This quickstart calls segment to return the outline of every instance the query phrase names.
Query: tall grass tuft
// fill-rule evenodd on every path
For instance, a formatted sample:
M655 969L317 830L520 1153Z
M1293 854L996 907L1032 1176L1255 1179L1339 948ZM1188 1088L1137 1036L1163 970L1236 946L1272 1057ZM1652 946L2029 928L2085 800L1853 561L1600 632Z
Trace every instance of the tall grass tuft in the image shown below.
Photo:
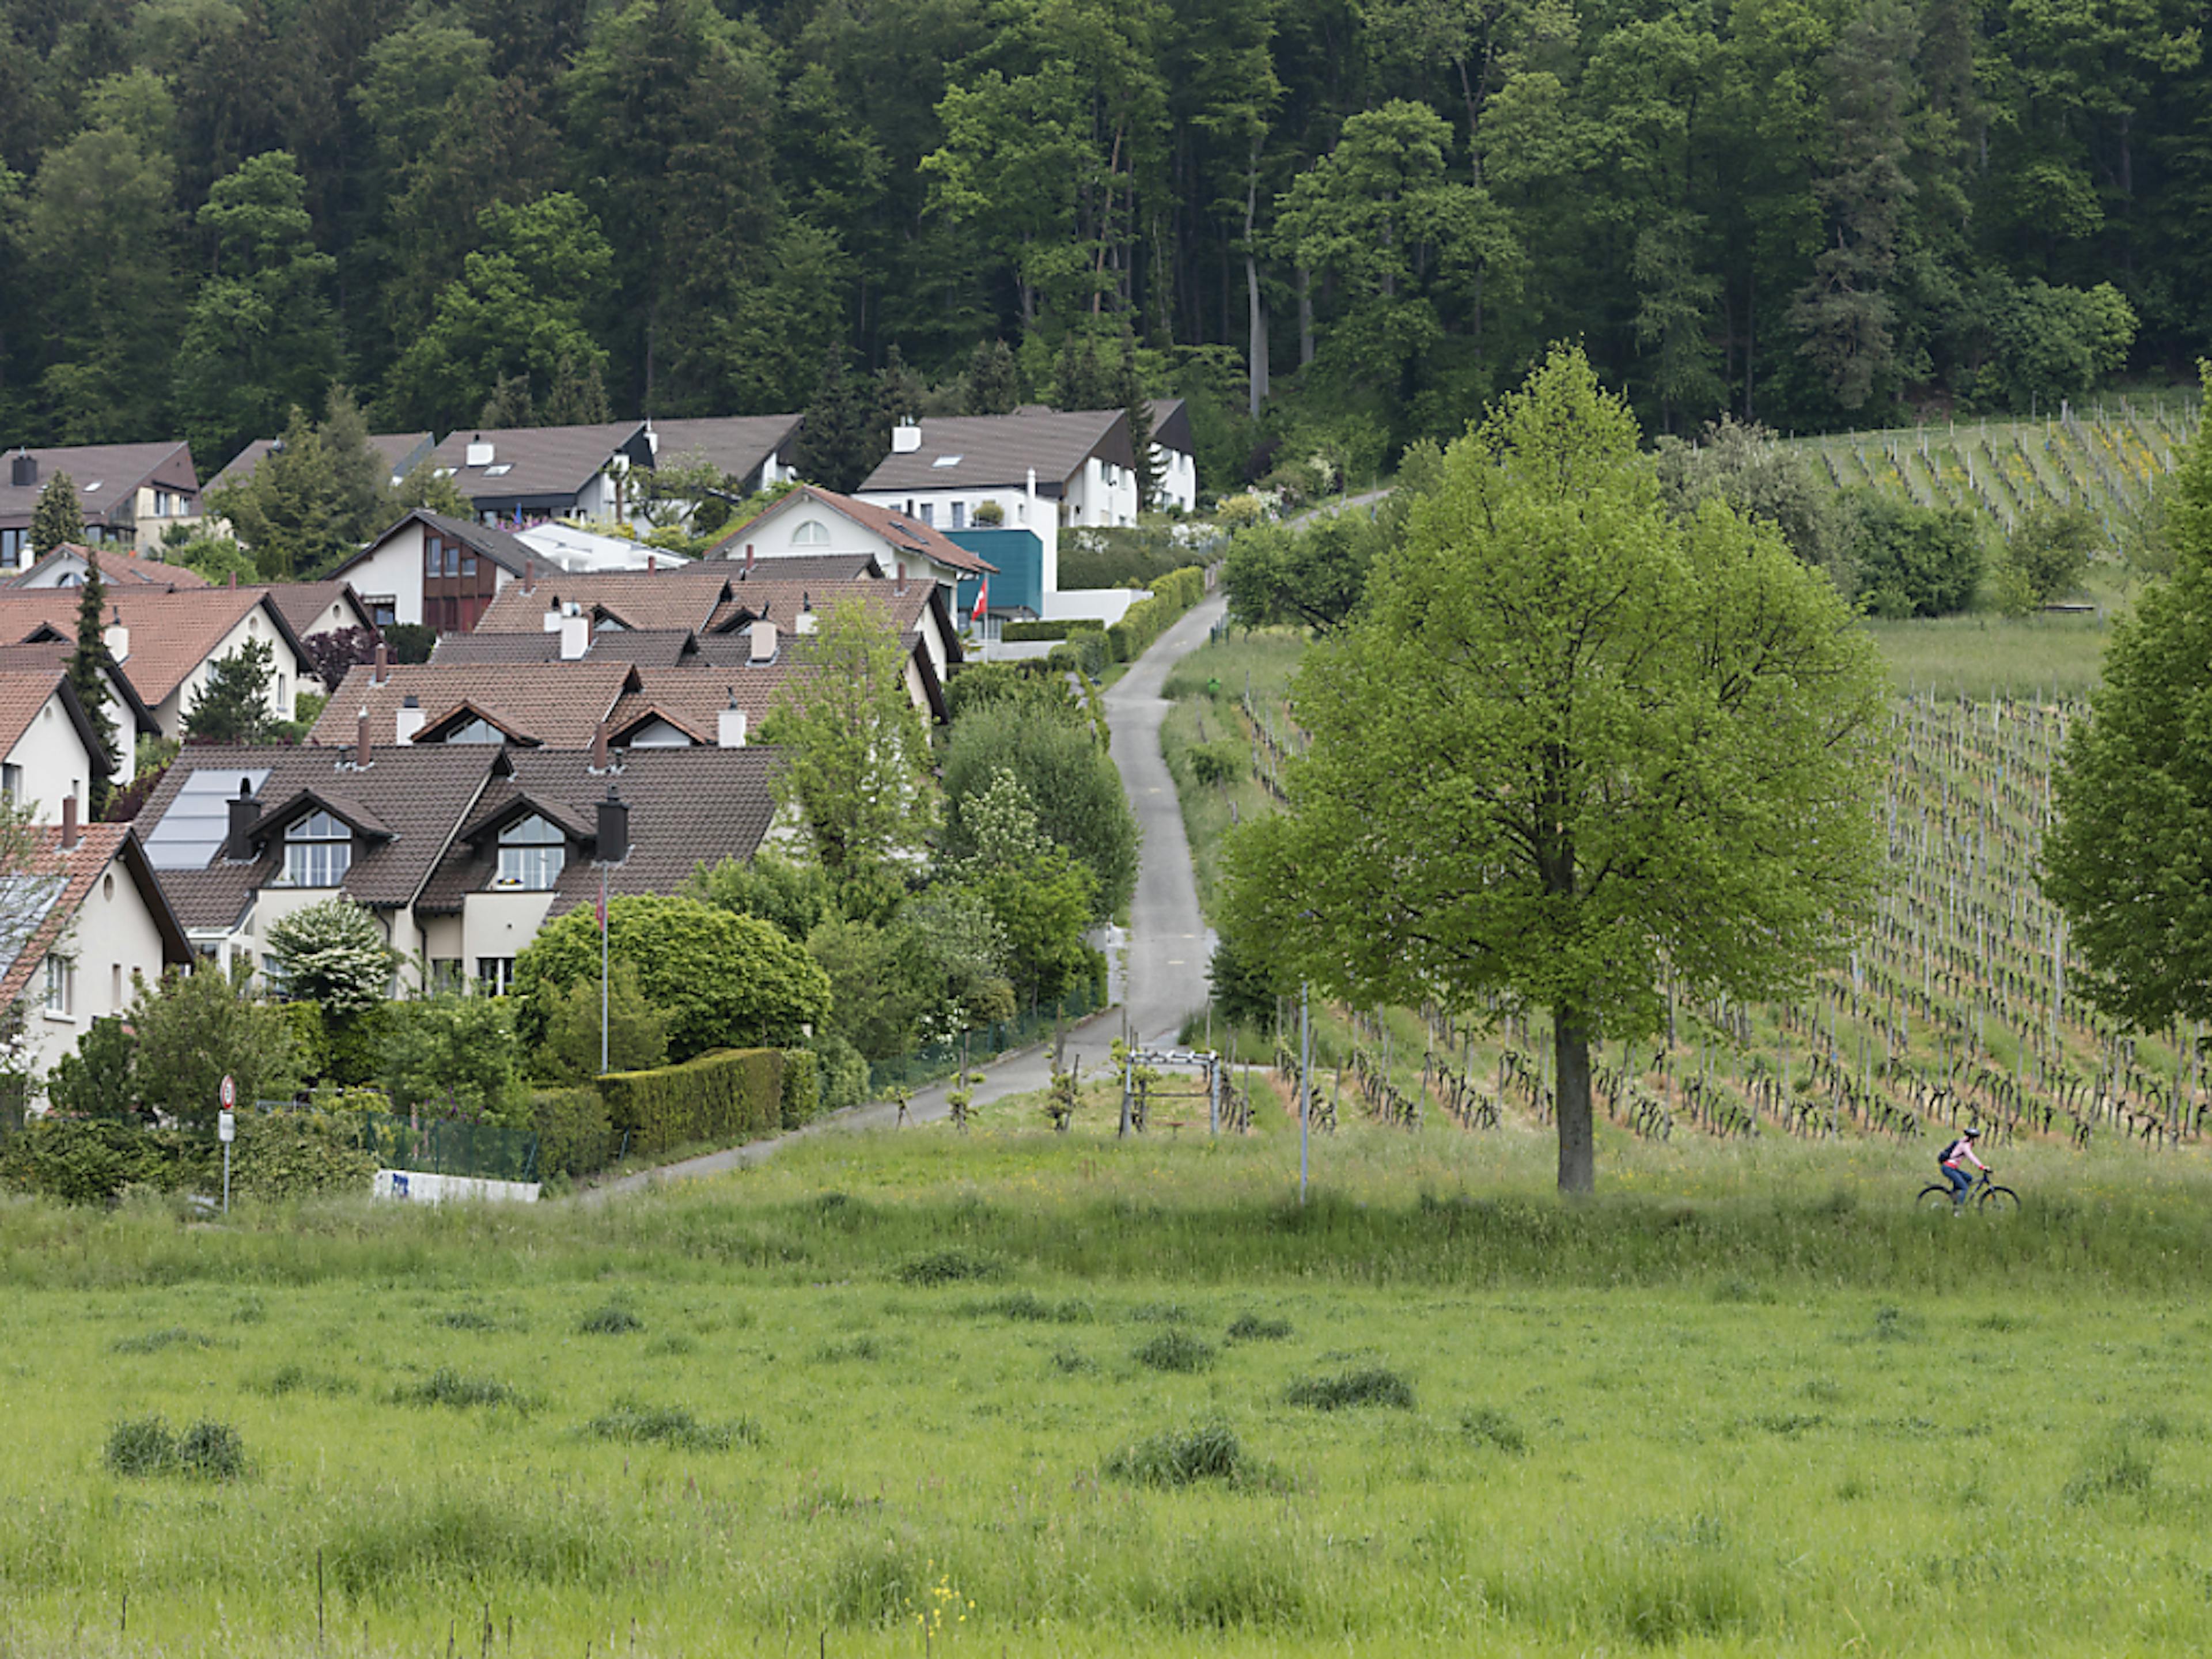
M1293 1335L1293 1328L1288 1320L1263 1317L1255 1313L1246 1312L1231 1322L1224 1334L1230 1342L1278 1341L1289 1340Z
M447 1367L440 1367L418 1382L402 1385L394 1391L394 1403L460 1407L506 1405L526 1409L526 1398L511 1385L495 1378L470 1376Z
M721 1424L702 1423L684 1407L657 1407L625 1399L617 1401L605 1413L584 1425L584 1432L593 1438L624 1443L659 1444L688 1450L720 1451L741 1444L757 1443L762 1436L758 1425L744 1418Z
M207 1337L181 1327L170 1327L116 1340L111 1351L118 1354L140 1355L157 1352L173 1346L205 1348L214 1346Z
M1412 1410L1415 1403L1413 1387L1401 1374L1385 1367L1370 1367L1330 1376L1304 1378L1293 1382L1285 1392L1285 1403L1326 1411L1369 1407Z
M896 1270L896 1276L904 1284L926 1286L997 1278L1003 1270L999 1263L957 1248L939 1250L906 1261Z
M1235 1485L1249 1484L1263 1472L1245 1453L1237 1435L1224 1423L1210 1422L1180 1430L1164 1430L1110 1455L1103 1466L1109 1476L1140 1485L1159 1487L1180 1487L1207 1480Z
M578 1329L581 1334L625 1334L644 1329L644 1322L619 1303L609 1303L585 1315L579 1322Z
M1212 1346L1180 1328L1170 1328L1137 1348L1133 1356L1139 1364L1157 1370L1180 1373L1194 1373L1211 1366L1216 1355Z
M242 1437L233 1425L206 1419L193 1423L180 1435L173 1434L160 1415L118 1422L111 1430L102 1459L111 1472L133 1479L169 1475L213 1480L233 1480L244 1477L247 1466Z
M394 1585L415 1582L467 1592L480 1584L519 1582L551 1586L592 1586L612 1581L627 1568L623 1532L594 1506L569 1494L540 1488L478 1485L462 1489L432 1486L374 1488L338 1512L323 1544L334 1587L352 1598L387 1594Z

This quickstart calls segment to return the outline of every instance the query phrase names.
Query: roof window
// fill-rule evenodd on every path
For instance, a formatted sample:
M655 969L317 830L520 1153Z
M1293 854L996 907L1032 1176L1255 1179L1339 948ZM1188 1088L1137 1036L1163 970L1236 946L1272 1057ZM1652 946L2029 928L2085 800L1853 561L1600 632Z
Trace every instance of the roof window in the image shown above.
M490 477L504 476L513 470L513 463L501 462L489 465L484 469L484 476Z
M964 459L964 455L957 453L936 457L932 463L933 468L942 469L958 465Z

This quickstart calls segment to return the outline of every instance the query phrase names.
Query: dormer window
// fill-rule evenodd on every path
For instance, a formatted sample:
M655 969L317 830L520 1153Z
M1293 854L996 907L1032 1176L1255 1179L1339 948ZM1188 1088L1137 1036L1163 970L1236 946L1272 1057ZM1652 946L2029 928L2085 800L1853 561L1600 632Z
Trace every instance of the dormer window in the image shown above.
M436 740L448 744L499 744L506 741L506 735L481 717L477 717L441 735Z
M566 838L561 830L535 814L520 820L501 833L498 852L499 871L495 884L498 888L529 891L549 891L556 885L565 863Z
M349 869L352 849L352 832L344 823L325 811L316 811L296 823L285 831L285 856L284 884L305 888L335 888L340 886Z
M818 520L808 520L799 525L793 532L792 541L794 546L820 546L828 544L830 539L827 527Z

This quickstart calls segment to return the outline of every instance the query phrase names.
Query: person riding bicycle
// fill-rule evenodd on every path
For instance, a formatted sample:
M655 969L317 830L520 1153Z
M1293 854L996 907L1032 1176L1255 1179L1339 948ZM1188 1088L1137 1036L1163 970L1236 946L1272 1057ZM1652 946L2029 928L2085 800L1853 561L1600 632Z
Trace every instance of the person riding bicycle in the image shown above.
M1962 1166L1962 1161L1985 1173L1989 1170L1976 1154L1973 1143L1978 1139L1979 1130L1970 1127L1940 1154L1939 1164L1952 1186L1954 1211L1962 1208L1973 1183L1972 1178Z

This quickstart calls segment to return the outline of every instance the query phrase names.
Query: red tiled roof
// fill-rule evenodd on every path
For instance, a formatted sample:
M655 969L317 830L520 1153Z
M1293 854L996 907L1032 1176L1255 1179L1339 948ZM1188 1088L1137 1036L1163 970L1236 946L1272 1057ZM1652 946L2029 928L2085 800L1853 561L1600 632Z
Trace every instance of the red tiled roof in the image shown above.
M184 589L204 587L210 585L201 573L181 565L140 556L117 547L90 549L79 544L65 544L52 550L27 569L0 583L1 587L28 587L36 586L33 579L71 555L79 560L96 560L103 583Z
M162 939L164 963L181 964L191 960L190 948L181 924L150 867L132 824L81 825L76 847L62 849L58 824L38 830L39 843L32 861L32 874L55 881L58 887L43 917L0 979L0 1006L10 1005L26 991L32 979L102 874L120 858L147 903Z
M261 590L252 587L208 587L173 592L118 586L106 599L130 631L130 650L119 666L149 707L161 705L219 646L253 608L265 605ZM0 643L27 641L44 626L65 637L74 635L79 592L73 588L0 590ZM297 652L301 648L296 635L272 604L265 607L280 635Z
M761 524L811 502L842 516L889 544L894 550L923 556L968 574L994 572L997 568L949 539L944 533L882 505L809 485L800 485L730 532L704 555L702 562L743 559L744 538ZM748 580L760 580L763 571L772 573L781 560L757 561Z
M379 682L374 665L356 665L332 696L309 735L310 744L342 748L356 741L361 711L367 708L373 744L396 744L397 718L409 696L415 697L428 732L466 708L516 739L556 749L586 750L620 697L636 684L635 665L617 659L526 664L393 665Z
M551 570L541 574L533 587L512 583L500 591L479 617L475 632L541 632L546 611L574 603L587 616L611 619L625 628L641 631L703 630L724 600L732 575L727 565L699 562L663 571L574 574Z

